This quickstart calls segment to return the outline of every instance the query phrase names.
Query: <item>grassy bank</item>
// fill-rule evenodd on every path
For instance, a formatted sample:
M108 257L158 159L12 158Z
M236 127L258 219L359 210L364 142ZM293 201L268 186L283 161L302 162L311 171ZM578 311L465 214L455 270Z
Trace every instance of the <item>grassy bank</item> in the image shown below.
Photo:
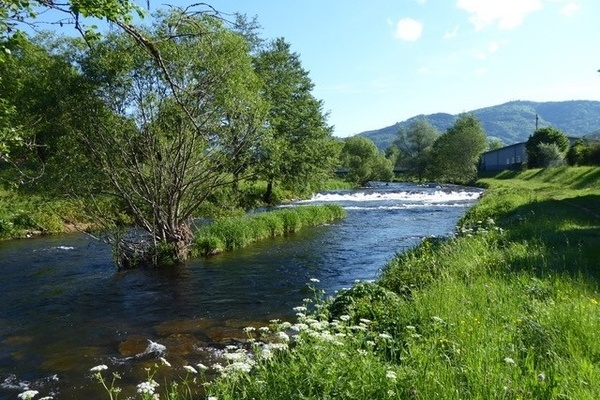
M598 289L600 262L600 168L569 168L506 173L479 182L489 188L480 202L464 216L457 237L446 241L429 240L392 260L375 283L359 283L307 317L299 307L299 322L293 326L276 324L270 329L292 334L293 345L287 345L286 335L281 332L279 350L261 348L250 374L229 368L226 376L207 386L207 392L218 399L281 399L285 398L324 399L498 399L600 399L600 296Z
M345 211L339 205L327 205L323 206L303 206L250 215L246 215L220 218L200 229L195 236L195 246L199 255L208 255L217 253L227 250L232 250L245 247L249 244L264 239L296 232L303 227L314 226L334 221L345 217Z

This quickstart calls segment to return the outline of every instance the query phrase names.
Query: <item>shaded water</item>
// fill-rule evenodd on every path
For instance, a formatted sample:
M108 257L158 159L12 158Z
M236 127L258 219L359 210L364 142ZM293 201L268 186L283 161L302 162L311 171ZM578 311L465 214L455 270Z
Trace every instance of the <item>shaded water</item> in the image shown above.
M123 373L123 384L140 382L146 377L143 367L154 365L159 356L165 356L175 367L198 362L211 363L225 345L243 342L245 325L260 326L275 318L292 320L292 308L311 295L306 284L312 277L320 280L319 287L330 293L344 287L350 287L355 280L375 279L379 271L394 254L416 244L425 236L452 234L457 221L479 196L480 191L472 188L391 184L361 190L326 192L292 206L334 202L342 205L349 214L345 220L325 226L306 229L297 234L258 243L245 249L191 262L184 267L166 271L140 270L117 272L112 264L110 247L77 234L0 243L0 398L13 398L26 388L40 390L40 396L53 395L57 398L102 398L99 386L90 380L89 368L102 363Z

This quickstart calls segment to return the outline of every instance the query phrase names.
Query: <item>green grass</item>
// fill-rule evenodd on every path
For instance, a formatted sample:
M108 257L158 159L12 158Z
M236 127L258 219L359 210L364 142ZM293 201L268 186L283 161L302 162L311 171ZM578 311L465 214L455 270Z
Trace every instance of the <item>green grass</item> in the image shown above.
M345 212L339 205L325 205L323 206L303 206L249 215L234 216L218 218L210 224L199 229L194 238L195 252L201 255L215 254L224 251L242 248L253 242L296 232L304 227L318 225L334 221L345 217Z
M29 195L25 196L12 192L0 192L0 239L8 239L19 238L34 234L49 234L67 232L67 223L80 222L86 220L80 213L80 206L73 201L58 199L51 199L37 195Z
M600 263L600 219L597 215L600 202L600 168L560 168L509 173L479 181L488 188L484 196L462 219L456 237L445 241L428 240L416 248L399 255L386 266L380 278L375 283L360 283L327 302L326 308L316 308L308 317L300 315L301 328L289 348L265 360L258 359L251 373L229 374L207 385L206 392L219 399L405 399L600 399L600 297L598 290Z

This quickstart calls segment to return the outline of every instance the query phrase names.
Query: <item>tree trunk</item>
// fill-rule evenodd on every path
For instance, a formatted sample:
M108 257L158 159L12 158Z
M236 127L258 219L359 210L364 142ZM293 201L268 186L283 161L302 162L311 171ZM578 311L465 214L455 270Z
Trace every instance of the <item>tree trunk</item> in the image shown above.
M264 202L267 204L273 204L273 181L272 179L268 181L266 191L263 197Z

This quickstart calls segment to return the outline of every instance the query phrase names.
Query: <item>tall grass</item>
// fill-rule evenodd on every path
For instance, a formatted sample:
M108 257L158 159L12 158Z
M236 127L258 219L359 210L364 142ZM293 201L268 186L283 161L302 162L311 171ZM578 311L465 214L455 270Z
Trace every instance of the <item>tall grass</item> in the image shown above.
M343 218L345 214L343 208L337 205L324 205L322 206L302 206L277 210L250 215L234 216L219 218L208 225L199 229L194 240L196 252L201 255L209 255L228 250L243 248L253 242L269 238L293 233L304 227L319 225Z

